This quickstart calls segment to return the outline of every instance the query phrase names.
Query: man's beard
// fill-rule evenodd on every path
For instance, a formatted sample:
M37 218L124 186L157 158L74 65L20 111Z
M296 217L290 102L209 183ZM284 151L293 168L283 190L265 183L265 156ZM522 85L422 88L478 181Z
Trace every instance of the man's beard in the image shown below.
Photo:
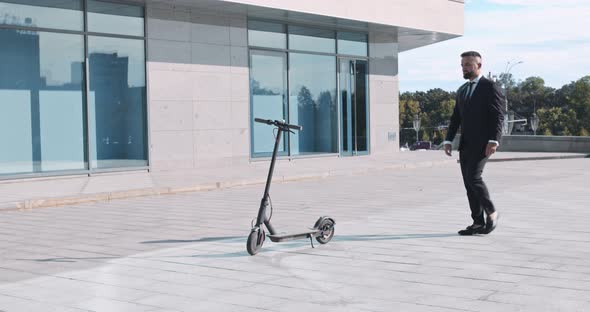
M470 79L474 77L474 73L472 72L465 72L467 73L463 73L464 80L465 79Z

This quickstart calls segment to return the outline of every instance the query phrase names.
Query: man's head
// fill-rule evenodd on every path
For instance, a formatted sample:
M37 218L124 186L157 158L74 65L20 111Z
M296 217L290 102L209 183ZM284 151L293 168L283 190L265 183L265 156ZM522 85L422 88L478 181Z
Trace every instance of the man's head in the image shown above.
M468 51L461 54L461 65L464 79L473 79L479 76L482 64L481 60L481 56L478 52L474 51Z

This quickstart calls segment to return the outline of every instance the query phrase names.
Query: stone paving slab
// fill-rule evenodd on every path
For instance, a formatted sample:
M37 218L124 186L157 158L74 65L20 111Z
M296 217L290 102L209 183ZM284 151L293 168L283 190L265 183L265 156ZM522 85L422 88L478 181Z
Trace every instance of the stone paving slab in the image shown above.
M267 240L258 256L249 256L245 250L246 239L262 193L262 186L255 185L165 196L141 197L41 209L0 212L0 311L283 311L526 311L588 311L590 304L590 234L586 221L590 218L588 186L590 159L563 159L557 160L488 163L484 176L501 216L497 230L488 236L460 237L455 232L471 222L458 166L435 166L402 170L374 171L359 175L329 176L323 179L292 181L274 184L271 190L273 205L273 222L278 231L297 231L312 225L319 215L328 215L336 219L336 234L330 243L312 248L306 239L276 244Z

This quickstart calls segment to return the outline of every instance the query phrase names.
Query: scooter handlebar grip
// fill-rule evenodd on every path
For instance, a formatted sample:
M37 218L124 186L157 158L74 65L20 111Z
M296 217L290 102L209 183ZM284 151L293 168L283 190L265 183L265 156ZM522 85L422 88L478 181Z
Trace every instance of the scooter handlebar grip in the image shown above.
M287 125L288 127L288 128L297 130L301 131L303 128L302 126L298 125L289 125L291 124Z
M273 121L272 120L257 118L253 119L255 120L255 122L263 123L268 124L269 124L269 125L273 123Z

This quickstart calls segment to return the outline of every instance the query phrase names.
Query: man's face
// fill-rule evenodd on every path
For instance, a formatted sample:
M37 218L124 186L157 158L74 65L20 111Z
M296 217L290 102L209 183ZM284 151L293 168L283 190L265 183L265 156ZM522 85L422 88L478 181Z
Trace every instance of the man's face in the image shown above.
M471 56L465 56L467 57L462 57L461 61L461 65L464 79L473 79L479 76L480 72L481 64L481 60L479 57Z

